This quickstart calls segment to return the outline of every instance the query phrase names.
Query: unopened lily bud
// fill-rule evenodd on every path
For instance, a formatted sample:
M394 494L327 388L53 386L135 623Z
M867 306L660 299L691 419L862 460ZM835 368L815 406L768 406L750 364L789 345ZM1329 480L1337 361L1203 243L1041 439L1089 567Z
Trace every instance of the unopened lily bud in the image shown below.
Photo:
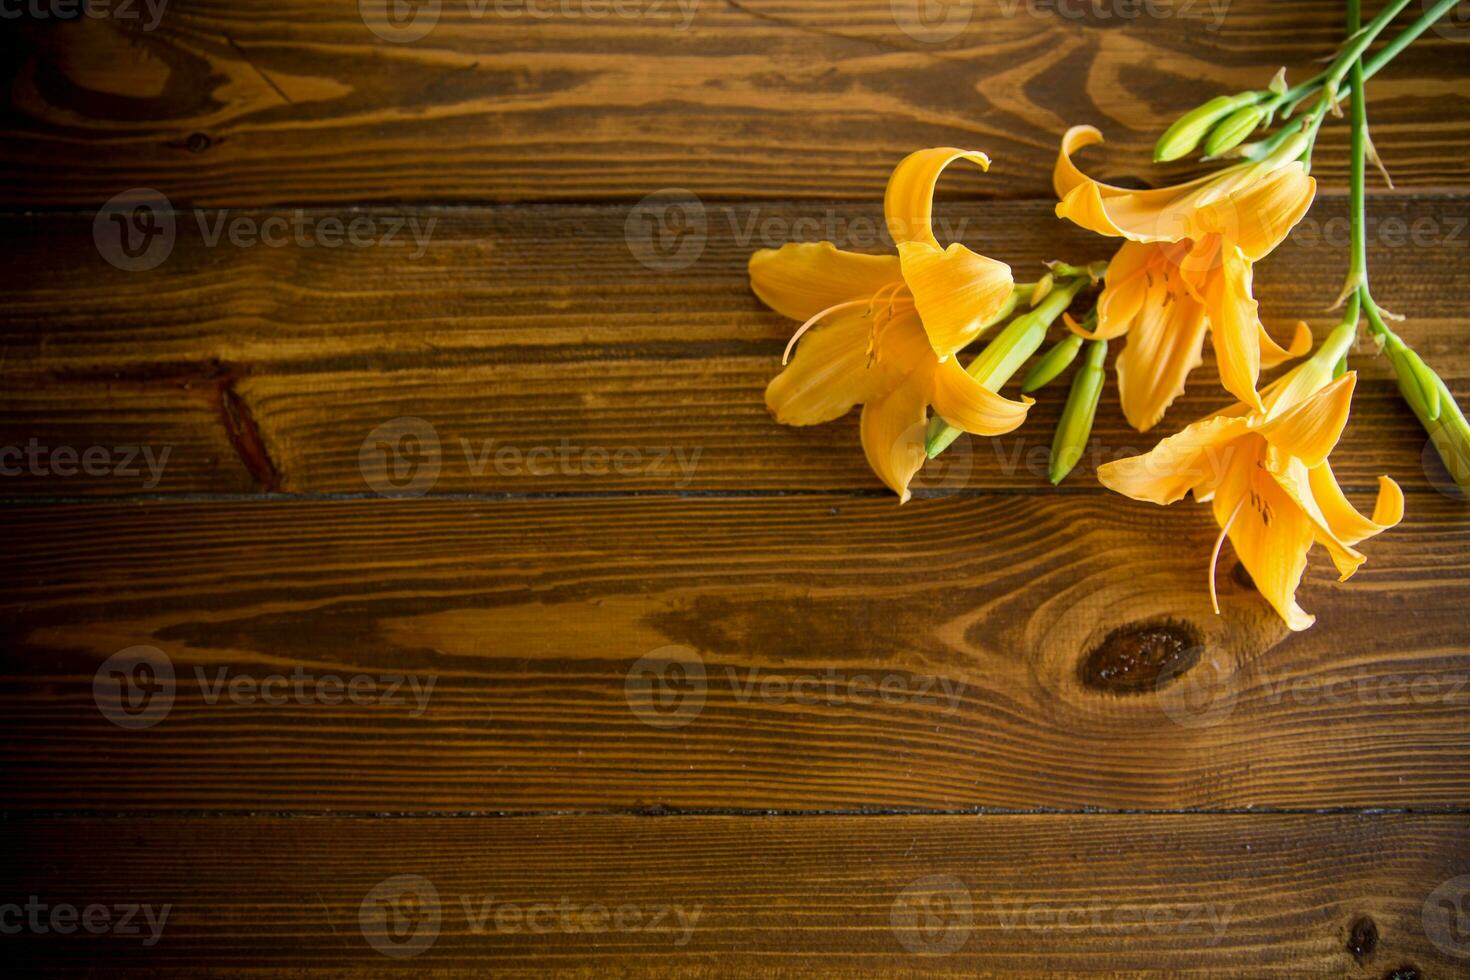
M1179 159L1193 152L1219 121L1243 106L1252 105L1259 100L1259 93L1249 92L1231 96L1219 96L1197 107L1175 121L1160 138L1155 147L1154 162L1167 162Z
M1439 382L1436 386L1441 410L1437 419L1428 419L1421 415L1420 420L1450 476L1463 493L1470 497L1470 427L1452 394L1442 380L1435 378Z
M1056 343L1033 367L1022 382L1022 392L1030 394L1048 384L1062 373L1074 360L1083 342L1083 338L1076 334L1071 333Z
M1074 376L1068 399L1058 424L1052 445L1049 467L1049 480L1054 485L1059 484L1081 459L1090 435L1104 382L1104 362L1108 348L1107 341L1090 341L1083 363Z
M1401 394L1421 420L1433 421L1439 419L1441 408L1440 390L1443 384L1435 372L1426 365L1415 351L1408 347L1396 336L1390 336L1383 350L1393 367Z
M1265 117L1265 111L1258 106L1250 105L1239 109L1227 117L1212 130L1205 142L1205 154L1210 157L1217 157L1245 141L1259 126Z
M1054 287L1036 307L1013 319L981 352L966 369L979 384L991 391L999 391L1044 342L1048 328L1066 309L1087 281L1077 279ZM957 439L961 432L936 415L931 421L926 436L926 451L929 458L935 458Z

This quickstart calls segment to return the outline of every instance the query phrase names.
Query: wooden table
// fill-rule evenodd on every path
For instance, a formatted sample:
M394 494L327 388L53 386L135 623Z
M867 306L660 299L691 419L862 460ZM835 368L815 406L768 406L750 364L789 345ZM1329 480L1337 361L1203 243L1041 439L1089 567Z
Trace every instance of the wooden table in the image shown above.
M3 956L26 975L134 968L151 976L437 972L618 977L997 975L1470 976L1470 625L1470 508L1449 495L1382 361L1363 351L1353 422L1333 461L1360 503L1382 471L1404 483L1408 515L1345 586L1318 551L1300 597L1319 624L1292 636L1225 555L1218 618L1204 586L1214 526L1202 509L1134 504L1097 487L1095 462L1149 447L1106 399L1089 457L1059 491L1043 479L1060 396L1049 392L1017 435L962 443L902 508L867 471L853 419L811 430L777 427L761 400L791 327L749 294L748 253L799 236L873 247L886 172L910 148L953 143L990 152L992 174L946 177L941 211L969 243L1033 275L1045 258L1105 258L1109 245L1050 218L1049 161L1067 124L1098 123L1111 141L1088 158L1107 177L1170 180L1188 168L1149 168L1147 151L1162 122L1213 95L1262 84L1284 63L1299 80L1341 40L1341 4L1327 0L1119 3L976 0L917 14L902 1L444 0L388 11L379 0L173 0L157 20L28 14L5 35L3 400L7 558L3 566ZM1470 27L1447 25L1371 83L1373 132L1398 185L1371 197L1374 290L1463 400L1470 398L1465 277L1470 256ZM1268 325L1283 338L1298 317L1322 331L1346 264L1344 125L1332 123L1316 156L1322 198L1257 280ZM1209 364L1168 418L1180 424L1221 401ZM152 212L103 203L139 187L159 194Z

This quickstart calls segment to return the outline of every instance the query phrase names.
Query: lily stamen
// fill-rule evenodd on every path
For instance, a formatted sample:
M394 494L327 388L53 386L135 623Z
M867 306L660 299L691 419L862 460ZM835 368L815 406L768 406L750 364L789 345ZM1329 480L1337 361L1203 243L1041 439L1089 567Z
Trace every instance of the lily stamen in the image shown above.
M783 366L788 363L791 353L800 337L808 330L829 314L844 309L860 306L869 301L859 300L836 304L817 313L810 318L797 329L790 339L783 353L782 362Z
M1229 517L1221 529L1214 545L1209 567L1209 588L1214 612L1217 616L1221 614L1216 587L1216 576L1218 560L1224 542L1230 529L1239 513L1245 501L1243 496L1236 504Z

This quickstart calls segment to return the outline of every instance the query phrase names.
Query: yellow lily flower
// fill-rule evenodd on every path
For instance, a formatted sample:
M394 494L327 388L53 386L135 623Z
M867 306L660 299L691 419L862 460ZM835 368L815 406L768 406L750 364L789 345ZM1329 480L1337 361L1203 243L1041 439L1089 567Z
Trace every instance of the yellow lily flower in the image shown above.
M924 435L928 406L954 426L979 435L1000 435L1022 424L1032 399L1013 402L981 386L950 356L971 341L1006 308L1014 286L1009 267L955 243L942 248L933 235L931 217L934 186L944 167L961 158L989 168L984 153L935 147L911 154L894 169L885 194L885 217L899 254L878 256L841 251L829 242L791 244L754 253L748 263L753 291L768 307L801 323L786 351L802 340L787 368L768 385L765 403L779 422L795 426L832 421L862 403L861 440L873 472L906 502L910 496L908 484L925 460Z
M1283 349L1264 331L1252 293L1253 263L1271 252L1305 213L1314 198L1315 182L1296 159L1303 148L1293 139L1265 161L1242 163L1182 185L1141 192L1099 183L1081 172L1070 159L1074 152L1103 139L1095 127L1077 126L1065 133L1052 180L1060 200L1055 213L1101 235L1128 239L1110 263L1098 309L1098 326L1089 339L1110 339L1130 335L1117 366L1122 407L1129 423L1142 432L1154 426L1183 389L1188 374L1202 362L1200 353L1207 330L1213 341L1223 386L1252 408L1262 408L1256 388L1260 370L1307 352L1311 334L1300 328L1289 349Z
M1347 501L1327 460L1346 422L1356 379L1355 371L1330 379L1338 350L1325 350L1261 391L1262 410L1240 404L1192 424L1143 455L1100 465L1097 478L1106 486L1129 497L1166 505L1192 491L1197 502L1210 502L1221 531L1210 562L1209 584L1215 611L1219 612L1214 569L1224 540L1227 536L1258 589L1293 631L1308 628L1316 620L1296 603L1295 595L1313 542L1326 547L1343 581L1350 577L1366 558L1353 546L1401 521L1405 499L1396 482L1382 475L1372 518L1364 517Z

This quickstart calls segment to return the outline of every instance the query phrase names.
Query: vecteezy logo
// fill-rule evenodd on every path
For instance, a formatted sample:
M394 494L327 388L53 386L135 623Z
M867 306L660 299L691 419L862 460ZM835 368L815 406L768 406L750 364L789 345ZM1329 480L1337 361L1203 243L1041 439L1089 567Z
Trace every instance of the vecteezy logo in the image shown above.
M176 227L171 204L163 194L148 188L135 188L113 196L95 215L93 225L94 243L100 255L113 266L128 272L147 271L160 265L170 254L175 243Z
M399 417L384 423L373 430L362 443L359 454L359 468L366 484L375 492L384 496L421 496L433 488L440 473L442 453L439 438L433 425L423 419L414 417Z
M964 946L973 928L974 920L971 894L962 880L952 875L932 875L913 881L898 894L890 909L890 926L902 945L912 953L929 956L944 956L952 953Z
M630 211L625 221L625 240L633 257L646 268L653 271L668 272L681 270L693 264L702 254L707 240L708 220L705 209L699 198L690 191L675 188L657 191L644 197Z
M673 645L657 649L636 661L627 672L625 679L625 697L632 712L647 725L661 729L674 729L688 724L702 711L708 691L705 666L699 654L688 647Z
M173 666L167 655L160 649L149 646L134 646L115 653L98 668L93 679L93 698L102 715L119 727L135 730L149 728L163 720L174 703L176 686Z
M383 955L397 959L411 958L427 950L437 940L442 920L442 909L436 888L426 877L414 874L402 874L385 879L374 886L363 899L359 909L359 928L370 946Z
M1449 955L1462 958L1470 958L1470 875L1462 875L1444 882L1432 891L1425 902L1422 911L1422 922L1426 935L1437 948Z
M395 43L406 43L419 40L428 35L437 24L441 8L441 0L358 0L359 17L368 29L383 40Z
M1433 31L1441 37L1457 41L1470 40L1470 0L1461 0L1449 12L1435 21L1432 27ZM1422 7L1426 13L1435 5L1435 0L1421 0Z
M917 41L928 44L938 44L952 39L962 33L973 17L973 0L890 0L890 9L895 22L905 34Z
M1223 654L1212 653L1198 657L1181 657L1160 671L1155 687L1160 707L1176 724L1186 728L1205 728L1220 723L1233 712L1236 701L1236 681L1233 669L1222 660Z
M1439 493L1457 500L1465 500L1467 495L1462 487L1470 485L1470 459L1463 455L1458 446L1452 443L1445 448L1449 458L1442 456L1434 441L1430 439L1425 442L1421 458L1424 471L1428 481Z
M932 459L924 459L929 422L918 422L899 437L898 445L906 446L923 464L914 474L909 483L909 488L916 496L931 497L946 496L967 488L973 470L974 458L973 444L968 434L961 431L953 443Z

